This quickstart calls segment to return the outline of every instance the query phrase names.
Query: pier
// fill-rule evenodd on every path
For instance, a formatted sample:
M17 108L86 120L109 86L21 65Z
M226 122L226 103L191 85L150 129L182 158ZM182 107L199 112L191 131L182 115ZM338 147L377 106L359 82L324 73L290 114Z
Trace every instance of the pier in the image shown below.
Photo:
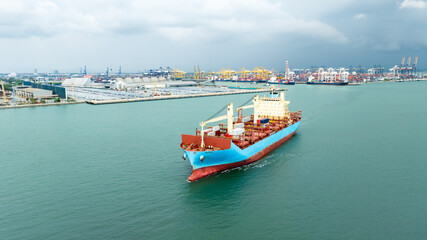
M74 102L67 102L49 103L43 103L31 104L13 105L0 106L0 109L12 109L21 108L38 107L56 106L63 105L68 105L79 104L86 103L83 101L76 101Z
M228 92L206 93L199 94L183 95L169 95L159 96L140 98L123 99L105 100L94 100L86 101L86 103L92 104L94 105L107 104L124 103L133 102L154 101L163 100L180 99L189 98L204 97L217 96L226 95L243 94L258 93L265 92L269 92L272 90L270 89L256 89L254 90L248 90L234 91ZM276 89L276 91L279 90L279 91L284 89Z

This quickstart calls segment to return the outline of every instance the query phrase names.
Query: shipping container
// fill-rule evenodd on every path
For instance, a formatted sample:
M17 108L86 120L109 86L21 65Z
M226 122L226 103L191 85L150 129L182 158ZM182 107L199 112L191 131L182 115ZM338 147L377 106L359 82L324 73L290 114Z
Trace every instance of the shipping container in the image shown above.
M261 121L258 123L264 124L269 122L269 118L265 118L258 121Z
M243 117L242 120L242 122L246 122L250 121L250 117Z
M242 128L236 128L234 129L230 132L231 133L229 134L234 136L235 135L239 135L244 133L244 129Z

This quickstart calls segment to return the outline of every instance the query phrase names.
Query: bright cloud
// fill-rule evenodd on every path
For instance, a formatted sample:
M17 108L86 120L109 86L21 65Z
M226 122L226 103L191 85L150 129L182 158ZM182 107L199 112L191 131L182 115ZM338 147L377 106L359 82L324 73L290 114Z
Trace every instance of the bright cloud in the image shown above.
M427 3L426 1L418 0L405 0L400 4L400 8L409 8L422 9L427 8Z
M366 14L360 13L361 14L357 14L353 16L353 18L358 19L362 19L367 17Z

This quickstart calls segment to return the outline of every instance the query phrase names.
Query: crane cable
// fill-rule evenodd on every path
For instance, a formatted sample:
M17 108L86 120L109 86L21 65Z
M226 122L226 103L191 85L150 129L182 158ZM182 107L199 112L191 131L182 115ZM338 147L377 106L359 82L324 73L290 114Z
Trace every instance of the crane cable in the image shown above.
M205 122L215 117L224 110L228 107L228 104L226 105L210 117L209 118L205 120ZM252 96L251 98L244 103L239 106L238 108L239 108L245 105L250 102L253 98Z
M253 98L254 97L252 97L248 99L245 103L241 104L238 108L242 107L243 106L250 102Z
M210 117L205 120L204 122L205 122L215 117L225 109L229 106L227 105L226 105Z

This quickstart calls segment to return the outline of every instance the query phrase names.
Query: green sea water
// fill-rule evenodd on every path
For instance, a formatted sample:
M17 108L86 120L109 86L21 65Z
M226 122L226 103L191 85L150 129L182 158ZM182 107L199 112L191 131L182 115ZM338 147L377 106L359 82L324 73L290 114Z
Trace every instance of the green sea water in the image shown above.
M238 106L254 95L238 95L96 106L83 104L77 105L0 110L0 239L427 239L427 95L427 82L379 83L356 86L288 86L287 98L291 101L290 110L303 110L303 121L296 135L255 164L213 176L194 183L185 181L192 171L189 162L181 160L180 135L184 133L193 134L197 125L230 101Z

